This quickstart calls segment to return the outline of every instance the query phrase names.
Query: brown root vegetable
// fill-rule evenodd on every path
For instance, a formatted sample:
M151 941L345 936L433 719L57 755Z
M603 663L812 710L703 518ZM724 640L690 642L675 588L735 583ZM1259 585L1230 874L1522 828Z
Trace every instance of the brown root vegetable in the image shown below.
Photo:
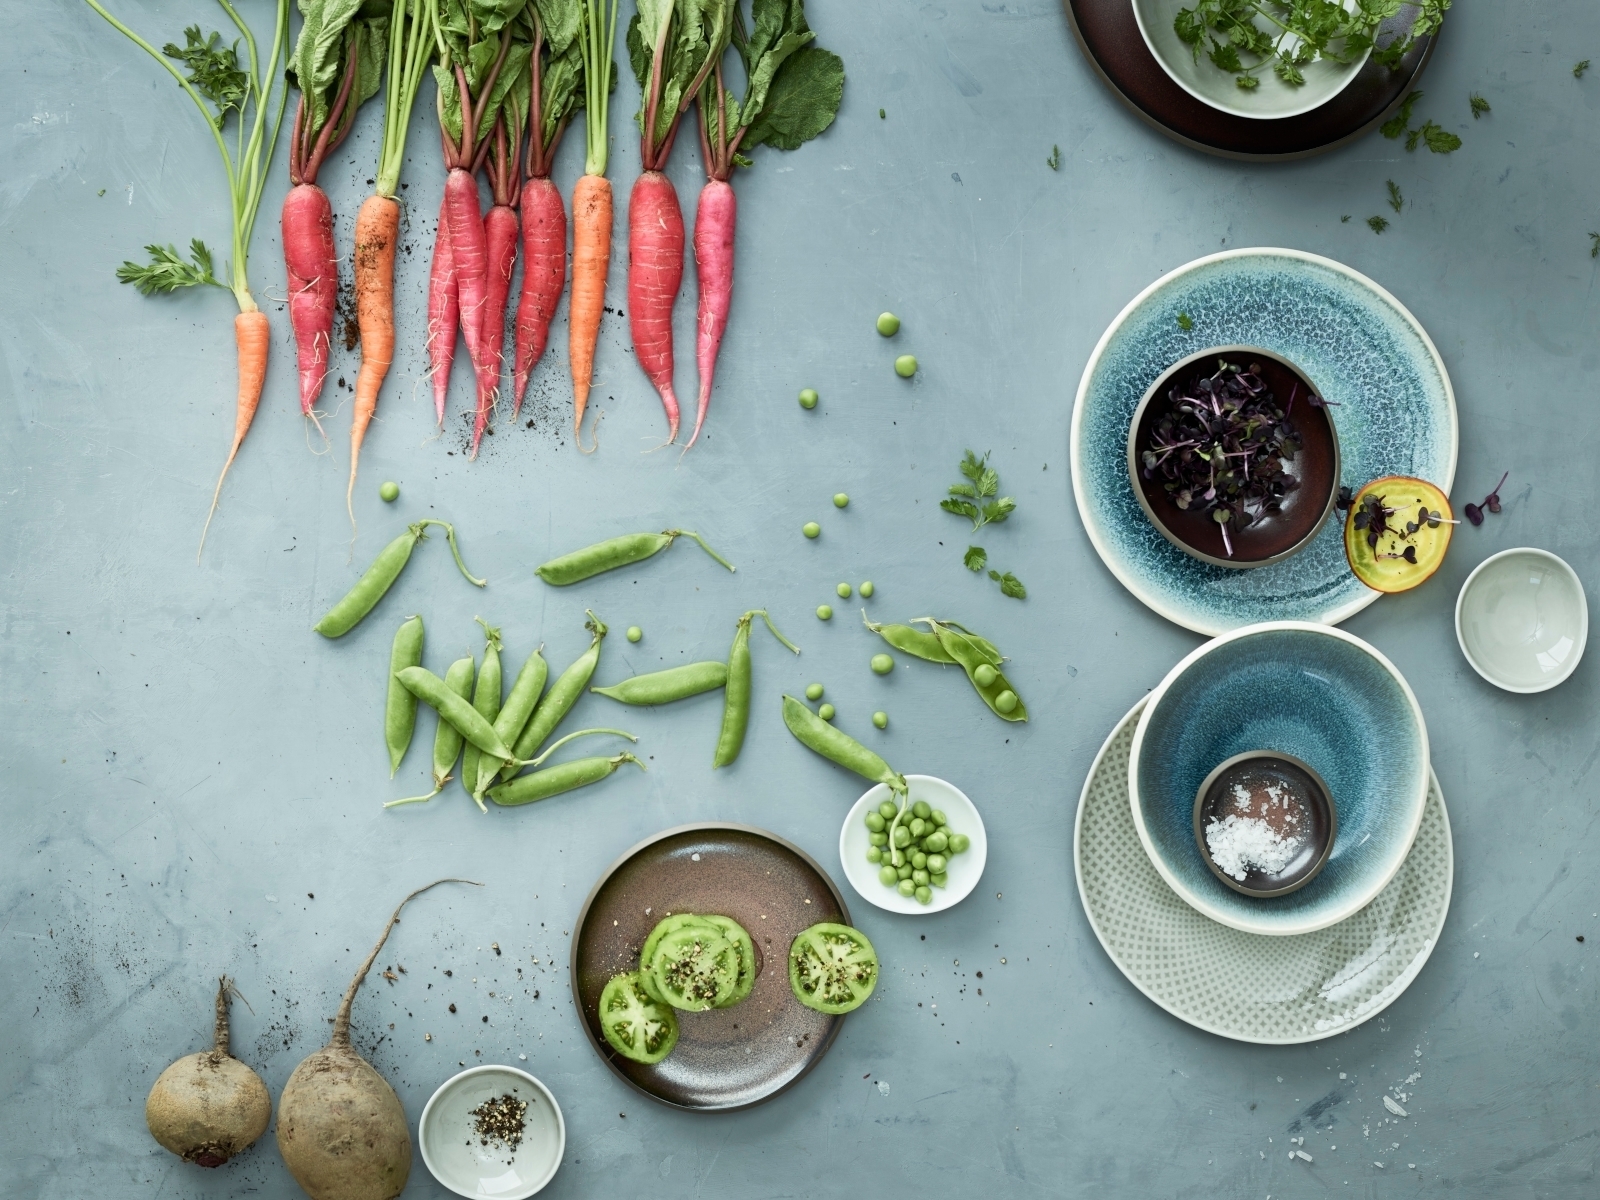
M230 1054L229 997L235 990L226 975L220 979L215 1005L214 1049L189 1055L168 1066L157 1079L146 1100L146 1120L152 1136L166 1149L186 1160L208 1168L218 1167L256 1141L266 1130L271 1118L271 1099L265 1084L256 1072Z
M276 1137L283 1161L298 1184L314 1200L392 1200L406 1187L413 1151L402 1103L388 1082L353 1048L349 1034L353 999L410 899L442 883L477 883L458 879L441 879L411 893L398 905L377 942L351 981L335 1018L329 1044L304 1059L290 1076L280 1098Z

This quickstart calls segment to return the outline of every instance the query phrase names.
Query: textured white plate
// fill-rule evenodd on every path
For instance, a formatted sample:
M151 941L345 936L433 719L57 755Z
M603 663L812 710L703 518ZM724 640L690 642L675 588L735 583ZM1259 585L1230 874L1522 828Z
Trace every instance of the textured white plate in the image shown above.
M562 1160L566 1136L563 1116L551 1092L533 1076L514 1067L486 1064L458 1073L438 1088L425 1107L419 1122L418 1140L425 1164L440 1183L458 1195L496 1200L524 1200L541 1190L553 1177ZM484 1101L509 1094L528 1102L522 1139L514 1153L502 1146L482 1146L472 1135L471 1111Z
M972 840L967 852L949 857L947 888L933 888L933 900L926 906L879 882L880 865L867 862L868 832L863 821L867 810L892 797L887 785L877 784L857 801L846 818L840 837L841 864L848 881L863 898L884 910L911 915L925 915L948 909L966 897L978 883L986 864L987 838L980 815L968 797L947 781L924 775L907 775L910 804L922 800L946 814L951 831L967 835Z
M1253 935L1213 922L1182 901L1157 874L1135 832L1129 803L1127 768L1135 725L1146 701L1142 699L1118 724L1095 759L1079 801L1074 838L1074 858L1081 900L1092 928L1115 965L1149 999L1183 1021L1221 1036L1254 1043L1289 1044L1320 1040L1361 1024L1393 1003L1419 973L1435 945L1447 914L1453 881L1453 849L1448 818L1436 777L1432 777L1423 821L1407 860L1388 885L1368 906L1339 923L1313 933L1289 936Z

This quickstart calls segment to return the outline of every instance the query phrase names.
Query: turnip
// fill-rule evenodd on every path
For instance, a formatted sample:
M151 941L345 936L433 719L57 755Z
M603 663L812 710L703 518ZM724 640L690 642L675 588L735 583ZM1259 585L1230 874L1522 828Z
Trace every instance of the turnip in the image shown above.
M235 989L226 975L220 979L215 1005L214 1047L210 1050L185 1056L167 1067L154 1083L146 1102L146 1120L152 1136L166 1149L188 1161L207 1168L218 1167L256 1141L265 1132L271 1117L271 1097L257 1072L230 1055L229 998Z
M441 883L474 883L466 880L444 878L411 893L397 906L378 941L356 973L342 999L328 1044L302 1061L288 1079L280 1098L276 1136L282 1159L296 1181L313 1200L393 1200L406 1186L411 1165L412 1147L404 1109L390 1084L352 1047L350 1033L351 1008L357 992L409 900Z

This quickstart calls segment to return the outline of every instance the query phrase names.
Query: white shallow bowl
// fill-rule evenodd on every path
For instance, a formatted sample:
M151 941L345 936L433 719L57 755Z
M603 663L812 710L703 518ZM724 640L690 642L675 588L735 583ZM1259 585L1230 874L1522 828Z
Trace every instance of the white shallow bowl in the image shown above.
M1155 60L1181 89L1210 107L1240 117L1258 119L1281 119L1309 112L1333 99L1357 77L1370 55L1370 51L1348 65L1321 58L1303 69L1305 83L1296 87L1283 83L1268 65L1256 73L1260 86L1248 91L1237 87L1234 73L1218 69L1203 52L1197 62L1192 49L1178 38L1173 23L1180 9L1194 7L1194 0L1132 0L1135 18L1145 42Z
M1540 548L1512 548L1485 559L1468 577L1456 599L1455 626L1459 645L1469 664L1488 682L1513 693L1537 693L1556 687L1572 674L1582 656L1587 639L1588 613L1583 585L1571 567L1559 557Z
M531 1074L506 1065L481 1065L458 1073L438 1088L425 1107L420 1120L418 1139L425 1164L441 1185L461 1196L499 1200L524 1200L542 1190L556 1173L564 1153L566 1133L561 1111L550 1091ZM472 1133L471 1111L485 1101L510 1093L528 1102L522 1141L513 1153L502 1146L481 1146Z
M892 912L914 915L932 914L950 908L966 897L978 883L986 864L987 840L981 817L969 798L954 785L938 778L924 775L906 775L911 805L920 800L945 813L952 832L968 835L972 843L966 852L949 857L947 888L933 888L933 900L925 906L878 881L879 865L866 861L869 831L864 824L866 812L892 796L889 787L879 783L863 795L850 810L840 834L840 855L845 876L859 894L875 906Z

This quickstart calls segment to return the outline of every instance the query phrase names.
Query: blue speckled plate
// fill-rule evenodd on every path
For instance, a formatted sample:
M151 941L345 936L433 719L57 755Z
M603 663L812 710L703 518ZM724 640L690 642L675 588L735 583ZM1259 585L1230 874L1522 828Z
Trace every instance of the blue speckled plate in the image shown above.
M1301 620L1336 625L1379 597L1351 574L1343 552L1341 522L1330 520L1310 546L1289 560L1249 570L1221 568L1198 561L1169 543L1144 516L1127 476L1127 433L1140 398L1162 371L1180 358L1211 345L1252 344L1280 354L1303 367L1329 401L1340 444L1343 483L1354 488L1387 474L1423 477L1449 492L1456 467L1458 432L1454 398L1447 371L1426 331L1394 297L1368 278L1332 260L1294 250L1259 248L1228 251L1196 260L1158 280L1133 300L1105 332L1087 364L1077 394L1070 436L1074 493L1085 528L1109 570L1142 602L1177 624L1210 635L1266 620ZM1193 328L1181 329L1178 314L1187 313Z

